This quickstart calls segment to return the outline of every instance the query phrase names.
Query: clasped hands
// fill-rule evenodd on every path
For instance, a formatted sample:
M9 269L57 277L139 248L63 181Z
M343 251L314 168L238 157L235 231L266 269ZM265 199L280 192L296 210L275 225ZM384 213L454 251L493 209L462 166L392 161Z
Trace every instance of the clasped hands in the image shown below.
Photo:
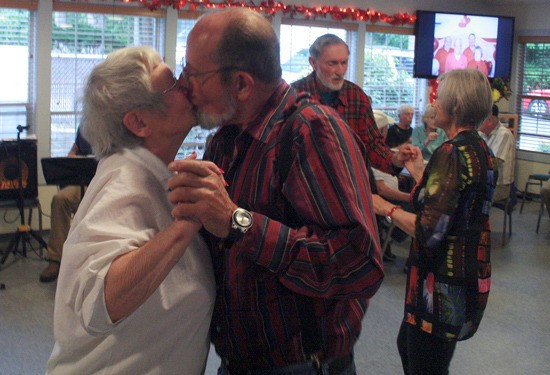
M169 192L168 197L169 201L174 204L171 215L177 220L192 220L200 222L208 232L220 238L224 238L228 236L231 226L231 215L238 206L233 203L226 190L227 185L224 178L223 171L212 162L196 160L194 156L186 159L171 162L167 168L175 174L168 181Z

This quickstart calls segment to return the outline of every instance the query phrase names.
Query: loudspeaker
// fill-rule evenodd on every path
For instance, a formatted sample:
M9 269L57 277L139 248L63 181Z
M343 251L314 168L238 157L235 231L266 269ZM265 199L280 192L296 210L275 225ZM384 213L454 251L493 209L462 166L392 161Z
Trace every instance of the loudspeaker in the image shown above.
M17 200L19 196L19 176L18 153L18 146L17 141L2 141L0 144L0 200ZM28 199L37 198L38 194L37 177L37 145L36 140L31 140L25 139L20 141L21 169L23 199Z

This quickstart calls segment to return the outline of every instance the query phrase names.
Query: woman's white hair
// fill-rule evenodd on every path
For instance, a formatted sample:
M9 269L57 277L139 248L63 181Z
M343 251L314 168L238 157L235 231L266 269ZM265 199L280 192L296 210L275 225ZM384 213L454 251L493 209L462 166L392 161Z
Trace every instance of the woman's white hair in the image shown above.
M162 62L162 58L153 48L145 46L128 47L114 51L102 62L93 69L86 83L83 96L83 113L81 123L82 132L85 139L90 143L97 159L101 159L121 151L125 148L132 148L141 144L143 140L129 131L123 123L123 117L130 111L138 108L157 109L162 111L165 109L161 95L152 91L150 75L154 68Z
M493 103L490 84L486 76L478 70L470 69L456 69L443 74L439 78L439 83L437 91L437 98L443 105L445 111L455 117L456 124L462 126L468 126L474 128L478 128L491 112L491 108Z
M422 116L421 120L424 126L427 127L427 122L430 117L435 113L435 109L432 104L431 103L427 105L426 106L422 115Z

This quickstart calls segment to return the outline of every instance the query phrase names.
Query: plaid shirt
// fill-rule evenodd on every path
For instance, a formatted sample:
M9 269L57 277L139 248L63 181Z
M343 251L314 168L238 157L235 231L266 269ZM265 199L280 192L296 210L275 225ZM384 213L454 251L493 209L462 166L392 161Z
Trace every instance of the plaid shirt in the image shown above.
M349 81L345 80L342 89L338 91L338 97L334 104L331 105L358 135L367 149L367 154L372 167L390 174L397 174L401 171L394 166L392 161L393 153L384 141L384 139L379 131L375 121L371 106L371 100L360 87ZM325 104L321 98L316 80L315 71L309 75L293 83L292 86L299 91L306 91L310 93L315 100Z
M338 356L350 353L361 331L362 319L366 312L369 299L378 289L383 277L383 271L379 259L380 251L366 169L358 139L331 108L317 105L304 108L293 123L293 163L281 188L277 166L281 130L284 122L296 109L298 96L283 80L257 118L241 133L235 125L222 126L212 139L205 156L223 169L229 185L228 192L234 202L253 213L254 225L242 238L231 244L207 234L205 236L211 247L215 274L218 288L211 329L211 338L221 358L246 369L276 368L305 361L297 299L306 297L315 314L312 318L321 339L321 358ZM295 229L283 224L289 220L293 210L304 225Z

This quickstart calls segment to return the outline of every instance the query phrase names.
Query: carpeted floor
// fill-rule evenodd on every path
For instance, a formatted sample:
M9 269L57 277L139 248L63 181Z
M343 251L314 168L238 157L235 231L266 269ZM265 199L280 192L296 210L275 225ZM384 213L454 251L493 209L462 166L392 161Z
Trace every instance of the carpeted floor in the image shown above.
M550 351L550 251L550 221L547 215L543 217L539 234L535 233L539 203L529 202L520 216L518 207L513 214L513 235L505 246L501 246L502 221L503 213L499 210L492 210L493 243L492 258L493 270L492 287L486 312L478 333L470 340L459 343L451 365L451 375L481 374L486 375L535 375L550 374L550 363L547 358ZM36 375L44 373L46 363L53 346L52 319L56 283L44 284L38 282L38 275L47 264L29 249L26 258L10 254L0 272L0 282L7 287L0 291L0 375ZM405 277L402 271L409 244L408 240L400 245L393 245L393 251L399 256L394 263L386 263L386 278L381 288L372 301L363 324L364 328L355 350L358 374L394 375L402 372L395 341L402 315ZM219 362L217 355L211 350L205 375L215 375ZM0 251L4 251L6 247L5 241L0 243Z

